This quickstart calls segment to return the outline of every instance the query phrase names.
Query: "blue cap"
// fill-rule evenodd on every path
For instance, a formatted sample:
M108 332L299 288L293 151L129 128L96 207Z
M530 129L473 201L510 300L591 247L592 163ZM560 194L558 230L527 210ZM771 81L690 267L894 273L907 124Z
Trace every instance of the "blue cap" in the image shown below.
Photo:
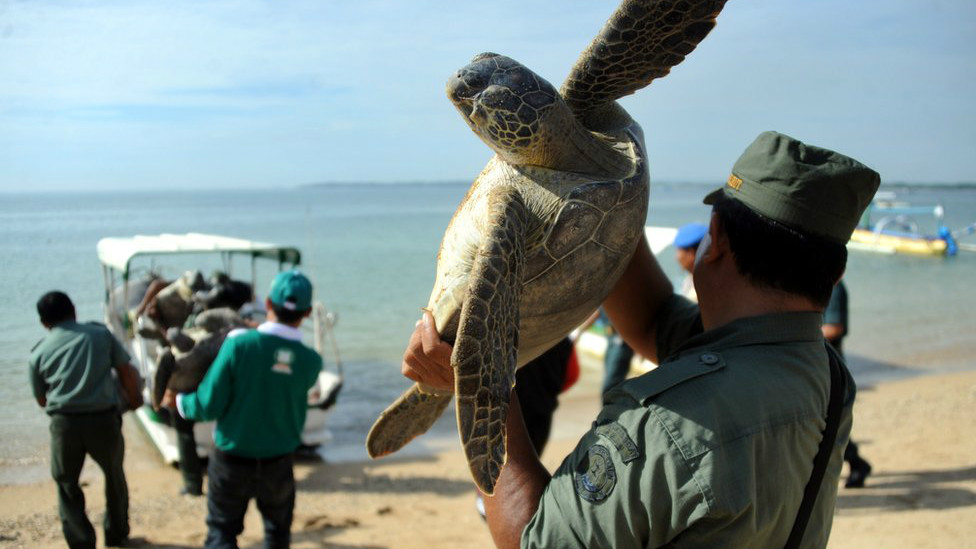
M312 302L312 286L308 278L295 269L278 273L272 282L268 297L273 304L292 311L305 311L311 308Z
M684 248L695 247L701 242L708 230L706 225L699 223L689 223L679 228L674 240L674 246L678 248Z

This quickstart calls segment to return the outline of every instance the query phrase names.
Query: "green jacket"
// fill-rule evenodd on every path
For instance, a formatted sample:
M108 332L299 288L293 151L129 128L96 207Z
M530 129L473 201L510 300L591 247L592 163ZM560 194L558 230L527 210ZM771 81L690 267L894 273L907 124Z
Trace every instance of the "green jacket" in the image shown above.
M29 362L29 376L35 399L46 398L45 412L50 413L84 413L110 410L118 405L118 390L112 371L115 367L128 363L130 358L124 348L105 326L96 322L82 323L67 321L55 325L45 338L38 342L31 351Z
M197 421L216 420L215 443L220 450L239 456L257 458L273 457L294 451L300 444L307 411L307 392L314 384L322 367L322 360L318 353L302 344L299 330L279 324L266 323L257 329L230 336L224 342L216 358L195 392L180 396L179 411L185 418Z
M790 313L742 319L702 334L696 306L677 296L670 304L658 336L659 356L666 357L657 369L625 382L605 396L605 406L594 425L555 473L542 498L538 511L522 533L522 547L778 547L785 544L807 483L825 424L830 374L818 313ZM843 455L851 430L854 383L844 366L848 390L838 438L801 546L825 548L830 531Z

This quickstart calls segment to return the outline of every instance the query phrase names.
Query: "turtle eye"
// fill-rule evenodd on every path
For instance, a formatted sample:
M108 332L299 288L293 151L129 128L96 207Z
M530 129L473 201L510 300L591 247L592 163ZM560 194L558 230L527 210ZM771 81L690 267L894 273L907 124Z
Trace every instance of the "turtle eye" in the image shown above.
M474 102L471 110L467 117L476 125L480 125L487 120L487 114L485 111L483 106L478 102Z
M492 85L477 95L477 102L494 111L516 112L523 102L507 87Z

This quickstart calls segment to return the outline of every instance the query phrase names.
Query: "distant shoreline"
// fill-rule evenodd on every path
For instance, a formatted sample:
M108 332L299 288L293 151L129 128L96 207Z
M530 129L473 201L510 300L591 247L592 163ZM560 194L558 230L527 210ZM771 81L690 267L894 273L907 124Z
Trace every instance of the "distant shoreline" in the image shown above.
M156 188L117 188L95 189L61 188L43 189L0 189L0 195L41 195L57 193L62 194L116 194L120 193L145 194L184 192L200 193L217 192L255 192L311 190L346 187L423 186L466 186L471 184L474 178L465 180L401 181L338 181L243 187L220 186L208 187L174 185L163 190ZM976 181L972 182L882 182L880 190L904 190L915 189L938 190L963 190L976 188ZM709 181L652 180L652 186L699 186L703 188L717 186L717 182Z

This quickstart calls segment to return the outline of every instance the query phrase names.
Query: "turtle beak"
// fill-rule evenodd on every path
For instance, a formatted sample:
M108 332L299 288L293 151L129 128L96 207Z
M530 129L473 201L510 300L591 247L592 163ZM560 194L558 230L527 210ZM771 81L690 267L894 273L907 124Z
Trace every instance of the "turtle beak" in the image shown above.
M463 77L462 70L457 73L448 80L446 92L450 100L467 119L475 109L474 104L474 99L476 95L480 90L473 88L466 83Z

